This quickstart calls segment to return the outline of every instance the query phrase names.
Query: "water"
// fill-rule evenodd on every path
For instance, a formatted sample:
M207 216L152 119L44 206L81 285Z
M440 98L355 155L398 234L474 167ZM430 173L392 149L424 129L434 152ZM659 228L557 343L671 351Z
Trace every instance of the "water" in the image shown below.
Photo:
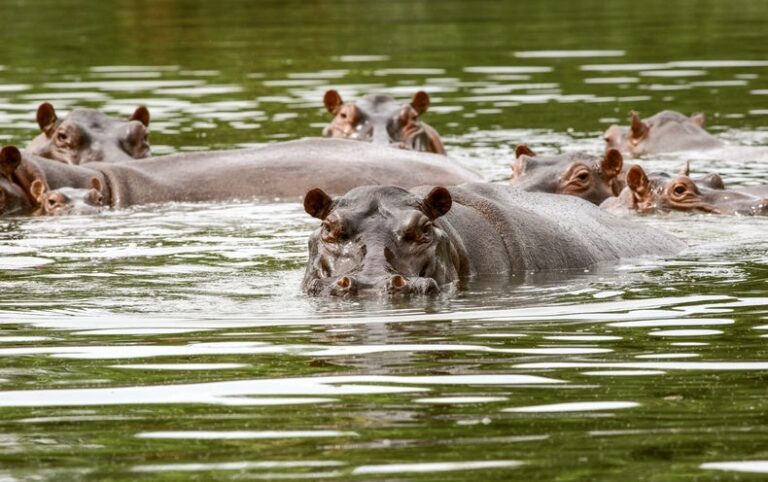
M766 377L768 373L768 219L673 215L638 220L676 233L690 244L685 253L666 259L637 259L581 271L470 280L458 295L407 301L310 299L299 292L308 234L316 224L297 204L262 205L246 203L145 206L91 217L1 220L0 229L0 480L469 480L729 480L765 477L768 440ZM646 116L664 108L708 112L710 130L739 148L645 159L644 165L671 171L690 158L694 172L719 171L730 184L763 183L768 175L766 5L755 2L659 3L547 1L525 6L499 2L229 2L78 2L65 9L57 2L0 2L4 26L0 65L0 142L24 144L37 133L33 109L48 100L61 112L84 105L127 117L140 102L149 106L154 153L247 146L318 134L328 118L320 100L326 88L336 88L348 99L374 90L406 99L422 87L433 96L427 120L443 134L450 153L494 180L506 180L515 143L526 142L539 152L602 148L598 134L636 109Z

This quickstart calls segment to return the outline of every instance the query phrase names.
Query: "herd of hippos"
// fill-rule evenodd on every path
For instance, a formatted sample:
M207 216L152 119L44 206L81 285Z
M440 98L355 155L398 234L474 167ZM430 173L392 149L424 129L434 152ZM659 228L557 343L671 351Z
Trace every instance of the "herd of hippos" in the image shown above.
M333 119L319 138L309 138L246 149L151 156L148 139L149 111L140 106L128 120L117 119L92 109L77 109L60 119L51 103L40 104L36 115L41 132L24 150L5 145L0 153L0 215L49 215L94 213L105 207L119 208L152 203L222 201L246 199L268 201L303 199L306 212L322 222L309 239L309 258L302 286L309 294L346 296L367 293L390 295L430 294L454 290L467 277L486 274L507 274L523 271L575 269L627 257L675 254L686 245L675 237L614 213L636 211L644 213L678 210L721 214L768 215L768 184L730 191L717 173L691 178L687 164L678 174L647 173L638 165L627 166L623 157L674 151L722 148L722 142L704 130L704 116L665 111L642 120L633 112L630 127L612 126L605 132L606 150L601 156L579 152L550 156L537 155L526 145L516 146L510 185L484 182L481 176L447 157L439 133L420 119L429 107L430 97L422 90L404 105L385 95L370 95L354 102L344 102L336 90L327 91L323 100Z

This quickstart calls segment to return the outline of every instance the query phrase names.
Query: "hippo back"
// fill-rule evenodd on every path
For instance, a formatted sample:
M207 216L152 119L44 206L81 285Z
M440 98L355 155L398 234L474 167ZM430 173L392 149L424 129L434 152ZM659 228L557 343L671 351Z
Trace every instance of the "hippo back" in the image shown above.
M616 217L579 198L541 193L525 192L509 186L483 183L476 183L449 188L454 205L448 213L437 222L455 239L459 239L457 248L469 262L463 274L474 274L557 269L580 268L602 262L644 255L660 255L676 253L684 247L684 243L670 235L631 221ZM418 194L429 190L424 187L416 189Z

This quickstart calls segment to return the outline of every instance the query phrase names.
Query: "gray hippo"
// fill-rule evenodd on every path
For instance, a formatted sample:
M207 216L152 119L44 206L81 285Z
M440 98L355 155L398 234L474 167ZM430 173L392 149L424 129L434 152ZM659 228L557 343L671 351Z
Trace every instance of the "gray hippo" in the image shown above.
M340 197L333 198L321 189L312 189L304 196L305 211L322 222L309 238L309 258L302 284L303 290L310 294L346 296L365 292L384 295L436 293L469 276L537 270L556 270L587 267L602 262L643 255L670 255L683 249L684 243L665 233L610 215L584 200L569 196L524 192L509 186L484 183L474 183L450 188L423 186L410 190L389 186L365 186L356 188Z
M515 150L516 159L512 165L511 184L520 189L532 192L544 192L556 194L567 194L579 197L595 204L599 204L609 197L616 196L623 187L623 157L617 149L608 149L603 156L596 156L580 152L563 154L552 156L537 156L527 145L518 145Z
M421 121L420 117L427 111L430 103L429 95L423 91L416 92L409 104L401 104L389 96L374 94L368 95L358 101L344 102L337 90L328 90L324 96L324 106L334 117L330 124L323 129L323 136L359 140L437 154L445 154L445 149L438 133L429 125Z
M768 198L758 196L750 193L720 188L715 189L699 185L694 180L684 173L673 176L662 174L647 175L641 166L635 165L628 170L626 178L627 186L617 197L607 199L599 207L615 213L627 212L652 213L671 211L681 211L702 213L748 215L768 215Z
M562 154L551 156L538 156L526 145L518 145L515 150L516 158L512 166L511 184L520 189L531 192L543 192L576 196L598 205L608 199L619 195L626 185L626 174L629 167L624 163L622 154L616 149L608 149L601 157L579 152ZM699 185L715 189L724 189L723 179L715 172L707 175L691 178ZM687 162L681 170L682 175L689 175L689 165Z
M151 153L148 138L149 112L145 106L139 106L128 120L115 119L97 110L84 108L75 109L62 119L57 116L54 107L49 103L42 103L37 110L37 122L42 132L26 147L26 151L35 155L74 165L96 162L115 162L148 157Z
M703 113L696 113L689 117L675 111L662 111L651 117L641 120L633 110L629 127L613 125L606 130L603 136L606 143L606 149L616 148L626 155L637 157L643 155L688 150L702 150L724 147L724 143L704 130L705 122L705 117Z
M388 184L409 187L434 182L451 185L482 180L479 175L442 156L338 139L319 139L315 138L271 144L263 147L226 151L183 153L138 160L127 163L92 163L74 166L23 153L10 146L6 147L9 153L15 151L3 169L14 174L5 179L12 184L6 192L17 211L26 206L37 207L37 197L32 192L32 185L37 179L51 190L64 188L91 189L94 176L99 182L104 205L117 208L152 203L222 201L242 199L269 201L299 201L305 192L316 185L333 194L342 194L357 186L372 184ZM23 154L23 162L17 162Z
M95 214L101 211L103 204L102 185L97 177L91 177L90 188L80 188L64 187L52 190L40 180L33 181L30 191L38 207L30 214L39 216L43 215L48 216L85 214Z

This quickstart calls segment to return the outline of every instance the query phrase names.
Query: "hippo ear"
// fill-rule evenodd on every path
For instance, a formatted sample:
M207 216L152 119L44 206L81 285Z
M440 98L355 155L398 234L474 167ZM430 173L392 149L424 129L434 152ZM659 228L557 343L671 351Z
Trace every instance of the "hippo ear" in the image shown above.
M432 189L423 200L423 212L432 220L433 220L447 213L451 209L452 203L451 193L444 187L439 186Z
M684 165L681 166L678 172L678 175L683 176L689 176L690 174L690 161L686 161Z
M142 105L137 108L129 120L134 121L138 121L142 123L146 127L148 127L150 122L150 115L149 110L144 106Z
M37 122L42 132L44 132L47 137L51 137L56 126L58 119L54 108L50 103L46 102L39 106L36 114Z
M97 191L101 192L102 190L102 184L99 178L94 176L90 179L89 183L92 189L94 189Z
M424 91L418 91L413 97L411 102L411 106L415 109L418 114L421 115L427 111L430 104L430 98L428 94Z
M41 205L43 202L44 196L48 190L47 185L42 181L36 178L30 185L30 193L33 199L37 201L37 203Z
M632 110L631 117L631 134L633 138L637 139L641 139L646 133L648 129L648 125L641 120L636 112Z
M338 111L341 107L343 103L342 99L339 93L333 89L329 89L325 94L323 100L325 106L329 113L336 115Z
M515 158L519 158L523 155L525 155L531 157L535 157L536 155L529 147L528 145L524 144L520 144L516 146L515 151Z
M704 128L706 124L706 117L704 113L702 112L695 112L697 113L693 113L690 117L691 121L693 122L701 128Z
M642 196L649 192L649 181L643 169L638 165L634 165L628 170L626 178L627 186L634 192Z
M524 175L527 168L528 162L530 157L526 155L521 156L516 158L512 165L512 174L511 181L513 181L520 177Z
M332 200L325 192L318 188L315 188L306 193L304 200L304 207L306 212L312 216L319 219L325 219L331 210Z
M602 174L605 179L610 179L619 175L623 168L623 158L621 154L617 149L611 148L606 153L600 164Z
M0 152L0 174L10 178L10 177L18 167L20 164L22 159L20 151L14 146L4 146Z

